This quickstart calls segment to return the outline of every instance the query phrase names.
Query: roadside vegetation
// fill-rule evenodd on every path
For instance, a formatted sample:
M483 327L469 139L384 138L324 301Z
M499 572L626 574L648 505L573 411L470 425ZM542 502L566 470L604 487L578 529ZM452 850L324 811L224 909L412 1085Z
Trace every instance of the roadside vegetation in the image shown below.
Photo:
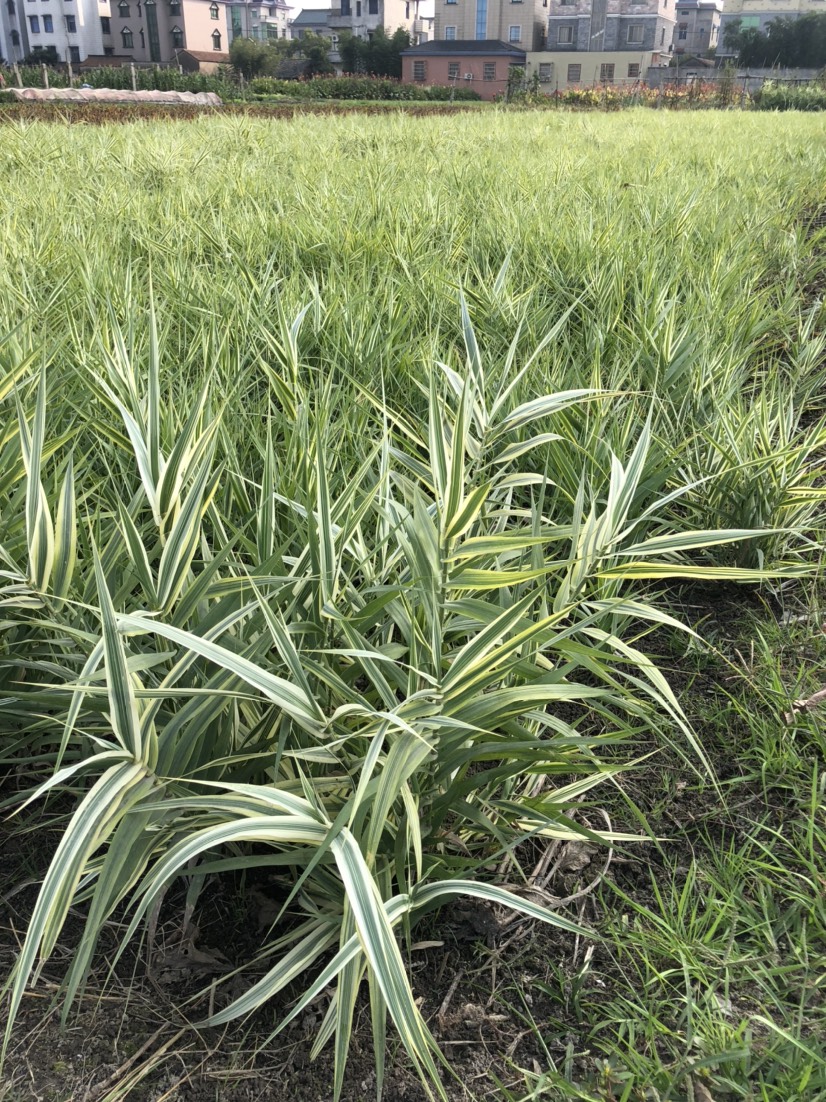
M0 258L0 750L11 875L0 946L7 975L4 1102L39 1093L57 1099L254 1097L270 1073L295 1098L448 1098L803 1102L826 1097L824 974L826 955L823 688L826 206L824 125L817 116L670 115L636 111L618 118L502 113L433 119L304 117L277 128L243 116L195 119L189 127L10 125L3 130ZM161 999L158 1030L101 1031L101 1020ZM65 1047L79 1015L96 1064Z

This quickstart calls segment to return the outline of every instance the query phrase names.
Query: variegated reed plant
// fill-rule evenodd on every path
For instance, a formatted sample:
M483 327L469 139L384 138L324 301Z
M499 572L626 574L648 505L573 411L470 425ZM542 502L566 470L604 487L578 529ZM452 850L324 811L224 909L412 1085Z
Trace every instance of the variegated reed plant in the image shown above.
M302 314L290 322L281 312L265 381L280 408L265 427L253 469L233 467L234 442L208 384L185 411L161 392L161 342L151 315L143 360L112 314L83 372L100 452L73 464L71 447L89 446L87 436L47 434L49 367L23 358L6 382L2 472L8 494L3 512L5 696L13 733L4 754L52 774L33 787L20 807L59 791L76 802L43 882L9 989L8 1038L24 992L54 948L71 905L85 907L84 933L65 981L66 1014L87 982L99 934L118 907L129 915L121 951L151 917L173 880L186 879L190 906L207 877L263 866L282 879L288 896L263 952L268 969L245 993L207 1020L214 1026L248 1013L299 980L305 987L279 1029L324 991L333 991L313 1051L335 1044L335 1097L342 1089L356 999L367 981L380 1093L388 1016L421 1076L443 1098L437 1047L414 1000L399 944L421 917L457 895L477 896L574 932L574 924L521 892L520 845L583 835L615 842L629 836L583 831L571 808L612 775L599 749L652 731L687 742L703 758L666 679L632 640L649 624L680 624L635 594L636 579L761 577L757 572L696 564L695 551L752 537L751 530L670 531L667 508L693 488L685 483L660 495L643 486L652 431L644 422L626 460L612 454L607 493L595 492L585 459L572 499L556 483L571 478L578 451L559 428L572 413L619 397L588 387L524 398L521 391L545 348L561 336L565 316L525 358L516 339L490 381L463 299L464 366L434 365L425 386L425 425L347 380L374 407L358 468L342 468L335 432L341 418L333 379L313 386L298 353ZM504 859L509 885L494 879Z

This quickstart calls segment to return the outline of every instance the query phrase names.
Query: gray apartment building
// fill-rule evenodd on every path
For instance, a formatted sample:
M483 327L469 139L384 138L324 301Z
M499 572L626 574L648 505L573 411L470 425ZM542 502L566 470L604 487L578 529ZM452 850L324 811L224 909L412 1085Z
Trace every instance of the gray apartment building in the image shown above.
M675 36L676 19L675 0L549 0L547 51L576 52L633 52L656 51L669 56Z

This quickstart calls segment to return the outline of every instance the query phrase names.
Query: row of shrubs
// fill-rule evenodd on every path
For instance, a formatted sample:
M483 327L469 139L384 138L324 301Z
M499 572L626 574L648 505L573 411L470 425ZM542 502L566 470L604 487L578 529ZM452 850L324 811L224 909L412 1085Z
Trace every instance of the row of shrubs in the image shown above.
M160 68L148 67L135 69L137 90L215 92L224 98L238 98L239 88L229 68L216 74L182 73L176 68ZM119 90L132 88L132 74L129 66L113 66L87 70L74 74L74 84L86 83L95 88L106 88ZM25 87L43 87L42 69L38 66L20 66L19 71ZM62 68L50 68L48 72L49 85L56 88L67 87L69 83L68 72ZM3 74L9 87L14 83L14 73L6 69Z
M784 110L817 111L826 110L826 87L821 83L813 84L789 85L771 81L765 83L759 91L755 92L752 98L755 107L760 110Z
M290 81L267 77L254 79L249 86L255 96L278 97L283 96L295 99L325 100L393 100L416 101L481 100L480 94L466 87L434 86L426 87L414 84L406 84L394 79L364 76L348 76L334 77L320 76L308 80Z
M397 80L364 76L320 77L304 80L282 80L266 77L259 78L246 85L238 81L230 68L212 75L180 73L177 69L137 68L135 72L137 90L215 92L226 101L253 98L287 98L295 100L390 100L443 102L453 99L459 101L480 100L479 94L466 87L451 88L442 86L422 87L418 85L404 84ZM114 66L85 71L73 81L76 85L81 81L95 88L128 89L132 87L132 73L128 66ZM39 87L44 83L40 67L19 67L24 86ZM49 69L49 82L52 87L67 87L69 82L67 71L60 69ZM13 83L13 74L8 73L5 80L9 86Z
M417 102L478 101L481 97L472 88L405 84L393 79L364 76L321 76L305 80L281 80L269 77L257 78L247 85L238 82L232 70L227 67L215 74L181 73L177 69L137 68L135 74L138 90L216 92L224 101L285 99L304 101L340 100L347 101L412 101ZM692 107L709 108L730 106L734 103L762 110L826 111L826 87L821 83L792 85L769 81L749 97L723 81L657 89L640 85L617 87L606 86L574 87L550 95L533 91L517 91L510 96L512 102L539 107L559 105L580 108L620 109L639 105L673 108ZM128 66L111 66L82 72L82 81L96 88L127 89L132 87L132 73ZM24 86L37 87L43 83L41 67L19 67ZM68 75L63 69L49 69L49 82L52 87L67 87ZM4 71L7 86L13 83L12 72Z

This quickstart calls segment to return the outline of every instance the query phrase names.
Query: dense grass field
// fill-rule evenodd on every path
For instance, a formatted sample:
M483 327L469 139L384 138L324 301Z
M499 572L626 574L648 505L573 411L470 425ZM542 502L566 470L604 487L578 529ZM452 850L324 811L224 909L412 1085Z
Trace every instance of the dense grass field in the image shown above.
M814 694L824 683L826 392L826 121L817 116L631 111L619 116L491 112L447 118L308 117L276 123L238 117L92 128L9 123L0 136L0 734L8 861L0 953L8 981L3 1102L30 1097L163 1098L402 1098L686 1101L826 1099L824 727ZM79 1059L78 1031L89 1032L96 1059ZM108 1031L115 1008L131 1025Z

